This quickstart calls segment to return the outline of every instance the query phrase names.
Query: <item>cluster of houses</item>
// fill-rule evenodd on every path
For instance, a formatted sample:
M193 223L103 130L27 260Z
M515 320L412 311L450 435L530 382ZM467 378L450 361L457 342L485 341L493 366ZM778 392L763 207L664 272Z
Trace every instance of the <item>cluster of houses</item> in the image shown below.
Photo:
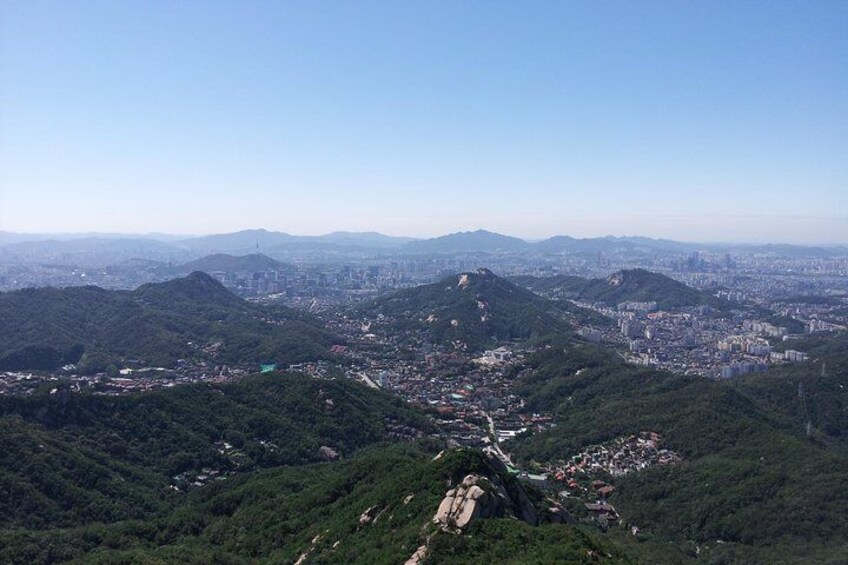
M556 478L569 484L578 476L596 477L602 475L616 477L655 465L669 465L679 462L682 458L675 452L661 447L661 437L657 432L645 431L624 437L602 444L590 446L572 457L566 462L561 462L549 470Z

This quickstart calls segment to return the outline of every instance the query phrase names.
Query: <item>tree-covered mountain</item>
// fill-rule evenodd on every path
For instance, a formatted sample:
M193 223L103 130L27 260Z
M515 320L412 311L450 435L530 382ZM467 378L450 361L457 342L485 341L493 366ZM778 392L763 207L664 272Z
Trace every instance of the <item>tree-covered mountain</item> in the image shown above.
M197 359L225 363L277 362L283 364L325 357L334 337L305 315L281 307L265 308L241 300L208 275L197 271L186 277L162 283L146 284L133 291L117 291L86 287L24 289L0 294L0 370L37 369L54 369L66 363L80 363L82 370L99 370L122 359L135 359L151 365L171 366L177 359Z
M507 516L478 519L462 533L446 532L432 521L448 487L462 482L469 473L478 473L486 483L510 481L509 477L492 468L480 452L452 451L433 461L432 454L411 446L384 444L366 448L345 461L294 467L279 467L238 475L186 494L174 494L169 506L158 513L155 519L134 519L104 524L82 522L71 528L17 529L0 530L0 558L7 563L57 562L114 563L118 562L191 563L295 563L300 559L307 563L403 563L420 552L423 563L598 563L632 563L621 550L588 530L571 525L550 523L534 526Z
M759 405L787 422L790 429L806 431L809 423L809 433L824 445L848 455L848 379L848 332L843 331L833 335L821 334L788 341L782 345L801 349L811 357L806 364L774 367L767 373L743 376L736 383L738 390L751 397L756 398Z
M627 365L604 350L576 345L543 350L530 361L535 370L523 379L519 390L526 396L529 410L547 410L556 414L557 427L543 433L520 439L511 446L524 461L567 461L587 446L648 430L662 434L664 446L674 450L684 458L678 465L653 467L612 479L617 489L609 499L625 522L640 527L647 537L655 536L684 547L707 549L729 562L805 562L815 552L817 562L836 562L848 547L848 523L844 509L848 506L848 457L844 448L845 420L843 411L848 399L848 372L833 360L834 371L813 381L807 380L820 369L819 363L786 369L791 375L758 374L741 381L717 382L697 377L679 376ZM808 391L803 399L798 397L798 383L803 381Z
M179 267L180 272L192 272L199 271L210 273L218 271L227 272L258 272L270 270L285 272L294 272L294 266L276 260L263 254L257 253L246 255L233 255L222 253L215 253L189 262Z
M537 338L552 334L569 334L570 330L563 311L555 304L494 274L485 268L476 271L450 276L437 283L401 290L360 306L358 311L374 320L375 328L386 326L391 332L417 332L425 334L430 341L444 345L460 345L473 350L492 345L501 341Z
M193 385L115 398L75 393L65 386L28 397L0 397L0 559L5 563L76 561L90 563L139 562L293 562L305 554L312 563L400 563L421 552L428 563L473 562L518 552L537 562L593 562L591 554L605 555L608 563L627 563L622 551L575 526L547 523L537 493L529 495L501 463L474 450L450 450L439 455L420 438L430 432L429 421L389 395L349 381L328 381L277 372L225 385ZM462 502L473 510L460 521L434 522L449 489L468 484L470 475L479 487Z
M63 387L28 397L0 397L0 505L0 561L11 562L294 562L306 554L305 563L401 563L424 548L422 563L686 563L838 562L848 545L845 536L846 456L822 442L817 418L810 437L793 419L767 407L769 394L751 387L664 374L625 365L603 349L574 345L544 349L531 360L536 372L520 378L529 410L554 410L559 426L539 435L517 439L513 449L526 461L564 459L584 446L647 429L662 433L665 445L681 453L684 461L669 467L650 467L623 477L606 478L617 486L610 499L626 524L640 527L637 537L616 528L605 534L567 514L568 524L553 523L544 493L522 485L478 450L452 450L434 458L435 447L408 441L430 431L427 420L389 395L346 381L324 381L291 374L270 374L227 385L194 385L118 398L74 393ZM446 495L462 485L470 474L500 501L455 534L432 522ZM830 391L845 381L844 367L827 354L835 374ZM520 507L539 516L528 523L516 519ZM324 462L327 446L340 454L340 461ZM759 375L761 387L768 388L768 375ZM190 487L193 480L206 481L205 487Z
M642 269L621 270L604 279L586 279L581 277L562 275L542 278L518 277L515 281L540 294L554 298L571 298L602 303L613 306L626 301L656 302L659 309L672 309L681 307L706 305L721 310L727 310L732 307L731 303L679 282L664 275Z
M320 381L295 374L272 373L225 385L194 384L147 393L115 397L73 392L65 385L27 397L0 397L0 459L0 528L36 528L149 517L168 506L168 485L191 483L200 474L219 476L266 467L316 462L331 457L347 457L361 447L399 435L413 438L428 431L428 421L393 397L348 381ZM173 480L180 474L189 475L191 480Z

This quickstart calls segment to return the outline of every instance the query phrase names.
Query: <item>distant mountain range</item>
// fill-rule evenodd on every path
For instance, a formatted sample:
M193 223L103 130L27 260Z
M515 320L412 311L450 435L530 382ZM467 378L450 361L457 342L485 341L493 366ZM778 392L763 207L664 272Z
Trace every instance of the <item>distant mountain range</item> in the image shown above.
M479 230L471 232L460 232L430 239L415 241L405 244L402 250L413 253L446 253L469 252L515 252L529 250L533 246L526 241L515 237L507 236L483 230Z
M162 283L146 284L133 291L113 291L91 286L57 289L48 287L0 293L0 370L53 369L67 363L78 363L84 372L101 370L124 359L136 359L150 365L170 366L178 359L208 360L218 363L292 363L326 357L334 338L316 322L303 314L281 307L269 310L241 300L207 274L195 272L186 277Z
M181 263L210 254L222 253L240 255L262 253L274 255L298 252L348 253L357 251L393 255L411 255L481 253L530 253L538 255L567 254L627 253L648 255L664 253L691 253L696 251L761 253L794 256L830 257L848 255L848 246L817 247L777 244L762 245L689 243L641 237L605 237L580 239L562 235L535 242L483 230L460 232L427 239L388 236L374 232L336 232L319 236L297 236L282 232L255 229L229 233L187 238L157 234L141 236L120 236L104 234L59 235L0 233L0 261L9 263L46 262L87 266L112 264L131 259L142 259Z
M192 259L192 255L186 250L166 242L142 238L126 238L87 237L79 239L22 241L0 246L0 262L8 264L17 263L36 263L70 265L85 267L110 265L136 259L182 263Z
M510 252L530 252L540 254L575 253L590 253L621 251L639 251L648 253L658 251L689 252L704 248L702 245L644 238L610 237L579 239L568 236L556 236L537 242L532 242L483 230L468 232L460 232L434 238L407 243L402 249L414 253L454 253L483 252L487 253Z
M553 298L572 298L603 303L614 306L626 301L649 302L656 302L659 309L669 309L705 305L721 310L729 310L733 305L728 301L717 298L706 292L688 286L664 275L642 269L618 271L606 278L590 279L573 276L557 276L541 278L527 277L515 277L515 282L543 295Z
M218 234L182 240L174 243L179 247L198 253L224 252L229 253L242 253L260 250L271 251L283 248L343 248L388 249L398 248L414 240L410 238L386 236L375 232L335 232L320 236L297 236L286 233L258 229L256 230L246 230L228 234Z

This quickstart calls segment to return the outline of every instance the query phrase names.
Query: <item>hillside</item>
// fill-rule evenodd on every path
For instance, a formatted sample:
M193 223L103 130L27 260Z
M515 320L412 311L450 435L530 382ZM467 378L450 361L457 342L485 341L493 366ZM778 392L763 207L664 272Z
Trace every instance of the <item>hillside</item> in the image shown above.
M549 334L568 333L569 329L562 312L551 302L525 289L516 286L486 269L451 276L437 283L399 291L359 307L359 312L375 320L375 329L384 328L389 332L416 332L424 334L432 342L444 345L456 345L473 350L492 345L500 341L536 338Z
M246 255L231 255L223 253L216 253L187 263L179 267L180 272L191 272L200 271L208 273L219 271L224 272L258 272L271 270L275 271L292 272L296 269L291 265L280 262L265 255L257 253Z
M320 381L295 374L269 374L226 385L190 385L148 393L114 397L75 393L61 386L52 394L46 390L29 397L0 397L1 486L9 496L0 497L0 528L37 528L148 517L168 507L170 498L162 495L169 485L191 483L200 474L228 475L274 466L323 461L322 446L330 447L341 457L347 457L363 446L390 439L391 426L406 426L406 435L427 432L427 421L395 398L348 381ZM177 475L188 477L174 482Z
M767 374L748 375L738 380L738 389L746 395L757 399L758 404L771 413L779 414L791 431L805 430L809 422L811 436L824 445L848 455L848 353L848 332L844 331L836 334L812 336L787 342L788 347L800 347L810 355L810 363L772 368Z
M223 363L248 362L276 362L285 364L324 357L334 338L314 322L300 314L284 308L265 309L239 299L207 274L196 272L185 277L162 283L146 284L133 291L114 291L91 287L50 288L28 289L0 294L0 370L54 369L67 363L80 363L82 370L97 371L122 359L135 359L151 365L170 366L178 359L202 359Z
M451 450L438 455L422 438L431 431L429 421L390 395L347 381L326 381L293 374L272 373L224 385L200 384L114 398L76 393L61 385L55 393L45 390L28 397L0 397L0 551L3 563L62 562L108 563L123 562L290 562L307 553L310 563L402 563L424 546L428 563L469 563L517 553L536 562L592 562L588 554L608 555L606 563L627 563L627 558L607 541L573 526L550 522L537 493L529 493L498 461L472 450ZM441 512L449 488L454 492L473 482L481 487L461 503L470 510L452 518Z
M76 559L87 563L158 562L293 563L302 557L306 563L403 563L423 547L427 563L478 563L482 562L527 563L594 563L593 555L604 555L603 563L615 564L631 562L609 543L576 527L562 524L531 525L511 517L509 506L515 497L521 497L522 488L478 452L452 451L437 459L413 446L381 445L365 449L349 460L301 467L280 467L242 474L176 498L171 509L159 513L155 520L132 520L105 525L84 523L71 529L0 530L0 557L6 563L61 562ZM432 520L448 488L461 482L471 472L490 485L506 485L502 515L477 519L461 535L441 530Z
M714 297L708 293L695 289L661 274L641 269L618 271L605 279L588 279L572 276L558 276L535 279L523 277L517 281L534 291L555 298L571 298L602 303L612 306L628 301L646 302L655 301L659 309L671 309L683 307L707 305L719 310L727 310L733 307L731 303Z
M726 555L727 562L805 562L809 551L821 551L819 563L839 555L848 547L848 524L844 510L848 504L848 457L842 447L847 378L843 366L824 382L809 385L810 389L829 393L807 395L807 408L813 419L808 436L803 421L791 413L798 401L797 383L767 374L754 376L747 382L717 382L695 377L685 377L629 366L600 349L586 347L552 348L537 354L531 363L537 371L523 380L520 389L532 411L552 411L556 416L557 428L519 440L512 446L523 461L565 461L585 447L649 429L660 434L666 447L682 455L681 464L652 467L611 480L617 489L609 499L627 523L636 525L649 537L656 536L684 547L696 546Z

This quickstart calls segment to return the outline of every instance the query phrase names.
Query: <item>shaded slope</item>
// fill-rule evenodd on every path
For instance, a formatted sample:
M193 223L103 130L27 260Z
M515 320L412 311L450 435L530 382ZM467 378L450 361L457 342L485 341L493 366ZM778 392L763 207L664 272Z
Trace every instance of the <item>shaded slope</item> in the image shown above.
M174 492L166 489L175 474L210 468L220 473L322 461L321 445L331 447L344 457L369 444L390 439L390 422L425 431L429 428L423 417L388 395L348 381L320 381L294 374L273 374L247 378L241 382L218 386L190 385L148 393L115 397L73 393L66 389L27 397L0 397L0 493L0 527L40 528L148 517L172 504ZM222 447L224 440L233 446L229 452Z
M527 396L530 410L551 410L557 415L557 428L516 442L515 450L522 458L549 461L569 458L583 447L646 430L659 431L667 447L683 455L683 462L669 467L653 467L615 480L617 490L610 499L626 521L657 535L680 542L715 543L719 539L753 551L760 546L794 548L794 562L802 562L806 544L845 547L848 522L844 510L848 505L848 457L814 436L807 438L804 429L770 408L765 389L738 388L731 382L717 382L695 377L678 376L625 365L603 350L577 346L566 351L553 348L539 354L532 361L537 371L523 382L520 391Z
M475 349L508 340L535 338L555 333L569 333L568 325L555 305L543 298L513 284L485 269L454 275L434 284L399 291L366 304L359 308L360 313L378 320L377 324L391 330L423 332L432 342L447 345L459 343L468 348Z
M265 309L239 299L206 274L197 272L183 278L161 283L146 284L133 291L114 291L91 287L50 288L28 289L0 294L0 370L37 369L54 369L63 364L81 361L86 370L100 370L122 358L139 359L148 364L169 366L179 358L212 360L223 363L246 362L272 362L287 363L322 357L333 340L332 336L307 317L285 308ZM212 351L203 347L219 343Z
M279 468L241 477L194 492L175 511L151 522L125 522L107 528L95 527L39 532L0 532L0 558L7 562L54 562L77 558L87 563L144 562L159 560L164 562L293 563L306 554L305 563L404 563L422 544L428 548L427 563L477 563L496 555L498 562L593 563L592 554L604 555L603 563L628 563L617 549L571 526L550 524L535 528L508 518L480 519L466 536L439 531L431 520L447 488L472 471L496 478L480 453L463 451L451 452L438 460L412 447L382 447L364 450L358 457L344 462L296 468ZM361 519L371 509L370 520Z
M844 331L833 335L810 336L805 339L787 342L790 347L800 348L811 356L807 363L770 368L767 373L747 375L738 380L737 387L744 394L757 400L757 404L772 413L777 414L788 423L788 429L809 434L814 440L848 455L848 332Z
M535 291L547 296L562 298L573 298L604 303L613 306L626 301L657 302L658 309L671 309L685 307L706 305L721 310L727 310L733 307L731 303L714 297L708 293L695 289L661 274L640 269L618 271L605 279L588 279L572 276L557 276L539 279L521 277L516 281Z

